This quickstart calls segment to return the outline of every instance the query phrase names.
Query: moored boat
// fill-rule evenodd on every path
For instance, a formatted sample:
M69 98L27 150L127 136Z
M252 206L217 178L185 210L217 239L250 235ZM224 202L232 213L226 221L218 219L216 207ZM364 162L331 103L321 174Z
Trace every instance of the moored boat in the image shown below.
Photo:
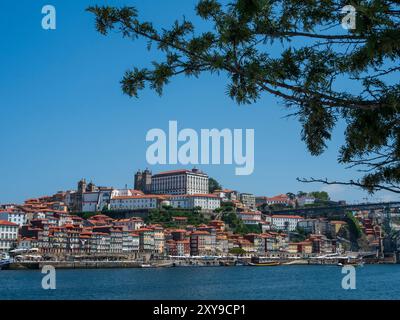
M268 262L259 262L255 263L251 262L248 263L249 266L277 266L281 264L280 262L276 261L272 261Z

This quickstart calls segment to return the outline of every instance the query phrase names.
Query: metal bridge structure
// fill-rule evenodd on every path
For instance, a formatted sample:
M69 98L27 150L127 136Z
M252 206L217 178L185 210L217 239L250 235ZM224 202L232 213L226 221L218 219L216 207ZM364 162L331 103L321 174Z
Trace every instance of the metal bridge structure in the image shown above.
M295 208L275 210L271 210L269 213L276 215L297 215L305 217L313 217L322 215L327 217L332 216L343 216L349 211L376 211L381 210L385 212L386 218L389 218L389 224L392 213L400 215L400 202L377 202L375 203L347 204L343 205L334 205L315 207L309 207Z

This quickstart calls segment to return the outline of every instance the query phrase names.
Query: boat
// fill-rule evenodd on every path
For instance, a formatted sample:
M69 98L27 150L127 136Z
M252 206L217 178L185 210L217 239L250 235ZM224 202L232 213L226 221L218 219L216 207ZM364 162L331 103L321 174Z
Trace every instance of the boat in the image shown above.
M252 257L251 260L247 265L252 266L277 266L282 264L282 262L278 260L272 260L266 257Z
M4 254L1 256L0 257L0 270L8 269L9 266L13 261L8 255Z
M260 262L256 263L250 262L247 264L250 266L277 266L281 264L280 262L276 261L272 261L268 262Z
M153 266L149 264L141 264L140 267L143 268L152 268Z

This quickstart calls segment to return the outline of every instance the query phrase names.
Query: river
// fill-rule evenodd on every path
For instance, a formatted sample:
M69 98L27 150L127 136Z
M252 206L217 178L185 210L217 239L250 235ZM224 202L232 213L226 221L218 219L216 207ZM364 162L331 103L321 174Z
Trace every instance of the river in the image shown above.
M197 299L215 299L219 300L228 299L243 299L248 300L269 299L400 299L400 265L367 265L356 268L356 290L344 290L341 285L344 276L341 272L341 267L309 265L309 266L241 267L186 267L147 269L80 269L56 270L56 290L45 290L40 286L44 275L38 270L14 271L0 271L0 299L63 299L82 299L86 300L99 299Z

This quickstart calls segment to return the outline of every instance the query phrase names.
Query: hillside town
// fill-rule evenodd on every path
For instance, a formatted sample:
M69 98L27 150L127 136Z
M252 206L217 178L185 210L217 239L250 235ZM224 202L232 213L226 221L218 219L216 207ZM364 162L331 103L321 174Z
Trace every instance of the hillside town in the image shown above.
M0 253L13 256L15 261L65 261L69 260L90 261L104 261L115 260L148 262L165 259L180 259L200 257L231 257L279 259L309 259L343 255L356 249L370 252L376 257L383 253L384 233L382 229L383 223L368 211L360 210L347 212L345 216L320 214L311 217L292 213L297 208L311 208L333 203L326 194L322 201L317 193L282 194L275 196L256 196L250 193L227 189L210 184L211 178L205 173L196 168L161 172L153 175L148 169L135 173L133 189L96 186L93 182L79 181L76 190L61 191L49 196L26 200L23 204L0 204Z

